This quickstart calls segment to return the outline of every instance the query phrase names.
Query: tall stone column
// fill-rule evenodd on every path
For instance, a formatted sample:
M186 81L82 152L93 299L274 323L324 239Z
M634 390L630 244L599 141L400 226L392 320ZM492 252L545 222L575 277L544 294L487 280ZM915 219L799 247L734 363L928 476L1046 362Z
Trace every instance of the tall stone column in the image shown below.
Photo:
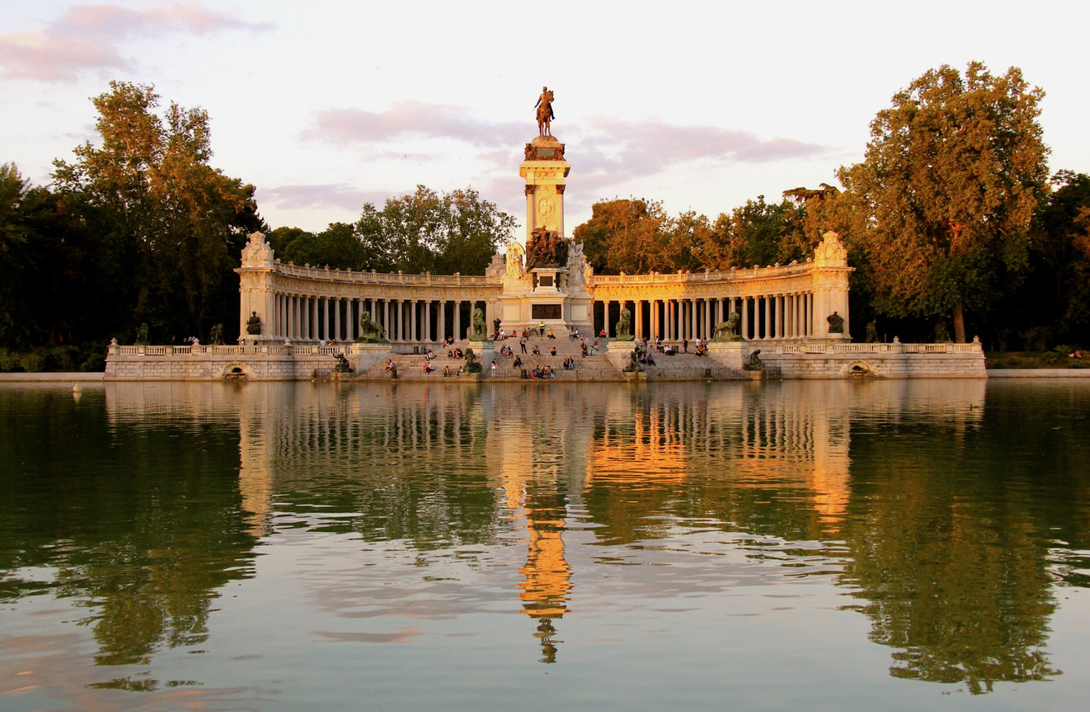
M431 332L431 314L432 300L425 300L422 302L423 308L423 317L424 329L423 342L429 342L432 340Z
M334 329L333 338L339 342L342 341L341 320L341 298L336 298L333 305L334 309Z
M417 300L408 300L410 312L410 324L409 331L410 341L415 342L419 340L419 335L417 327Z
M386 338L388 341L392 341L392 332L390 322L390 311L389 306L390 302L389 299L383 299L383 308L382 325L386 332Z
M695 298L689 300L690 320L690 328L689 339L694 341L697 337L698 317L697 310L698 302Z
M644 338L643 333L643 300L636 300L635 305L635 325L633 333L636 338L640 339Z
M453 325L455 341L462 340L462 336L460 328L460 318L462 301L457 299L454 303Z
M749 307L749 297L744 295L741 299L742 319L741 324L743 337L748 340L752 337L750 336Z
M436 338L441 344L446 339L445 322L446 300L440 300L438 304L438 322Z

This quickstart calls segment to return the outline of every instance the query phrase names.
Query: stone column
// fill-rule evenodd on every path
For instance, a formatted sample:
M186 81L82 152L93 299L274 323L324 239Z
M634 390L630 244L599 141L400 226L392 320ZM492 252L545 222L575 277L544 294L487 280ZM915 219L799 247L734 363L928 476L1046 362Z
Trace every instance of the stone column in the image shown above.
M698 315L698 301L694 298L689 300L689 311L690 332L688 336L690 340L695 340L697 337Z
M633 333L636 339L643 339L643 300L636 300L634 305L635 311L634 317L635 321Z
M741 311L742 315L741 326L741 332L744 338L748 340L750 339L749 323L749 297L745 296L741 298Z
M417 301L412 299L407 300L409 305L409 341L418 341L417 318Z
M373 322L378 323L379 321L379 316L377 310L377 300L374 298L370 298L370 315Z
M301 317L300 321L301 331L301 338L305 340L309 340L309 330L310 326L309 319L309 314L310 310L309 299L307 296L300 296L300 305Z
M493 328L493 324L495 317L495 303L491 300L485 300L485 324L486 338L490 338Z
M390 318L389 299L383 299L383 310L382 325L386 332L385 338L389 341L392 341Z
M438 304L438 324L436 338L440 343L446 340L445 322L446 300L441 300Z
M342 341L341 320L341 299L336 297L333 301L334 321L334 326L332 338L336 339L338 342Z
M460 316L462 303L461 299L454 302L453 325L455 341L461 340L462 336L460 330Z
M423 316L424 330L424 335L423 342L429 342L432 340L431 333L431 312L432 300L424 300L422 303L424 312Z
M524 191L526 199L527 213L528 218L526 228L526 240L528 244L532 231L536 226L534 220L536 213L534 202L534 194L535 190L534 186L529 184L524 186Z

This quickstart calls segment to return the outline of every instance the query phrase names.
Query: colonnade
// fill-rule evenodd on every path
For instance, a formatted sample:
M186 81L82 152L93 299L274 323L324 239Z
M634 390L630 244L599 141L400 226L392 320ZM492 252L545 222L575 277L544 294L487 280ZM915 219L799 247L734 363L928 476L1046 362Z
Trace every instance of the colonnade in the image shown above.
M697 297L670 299L632 300L602 300L595 303L594 321L596 334L604 328L610 337L616 336L616 324L623 308L628 308L632 314L633 327L636 338L669 341L711 339L716 325L727 320L732 313L740 313L740 335L747 340L778 340L810 337L816 333L814 319L814 293L805 292L788 294L734 297Z
M273 309L270 334L275 338L297 341L326 341L351 342L358 336L360 319L364 311L369 313L371 321L385 328L387 339L393 343L439 343L451 335L458 339L465 338L471 325L473 307L486 307L485 300L446 300L331 297L300 294L276 293L272 297Z

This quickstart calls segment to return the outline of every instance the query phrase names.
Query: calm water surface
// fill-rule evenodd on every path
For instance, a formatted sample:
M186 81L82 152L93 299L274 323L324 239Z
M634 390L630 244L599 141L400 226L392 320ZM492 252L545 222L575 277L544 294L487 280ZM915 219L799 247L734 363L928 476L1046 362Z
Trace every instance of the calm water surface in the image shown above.
M1032 383L916 382L526 386L263 384L121 384L87 388L76 399L67 387L0 386L0 710L454 710L780 710L1085 709L1090 683L1090 382L1060 381Z

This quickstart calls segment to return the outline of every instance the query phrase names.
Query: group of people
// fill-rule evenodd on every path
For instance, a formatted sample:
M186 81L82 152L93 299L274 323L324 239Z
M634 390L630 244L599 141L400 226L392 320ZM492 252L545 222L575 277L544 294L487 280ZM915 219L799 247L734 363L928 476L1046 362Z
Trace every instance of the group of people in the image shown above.
M689 353L690 340L684 338L681 343L681 351L676 344L663 344L661 337L655 341L655 350L665 355L675 355L679 353ZM698 356L706 356L708 350L707 343L707 339L700 338L693 341L694 349L693 353ZM643 343L643 351L650 351L650 341L644 338Z

